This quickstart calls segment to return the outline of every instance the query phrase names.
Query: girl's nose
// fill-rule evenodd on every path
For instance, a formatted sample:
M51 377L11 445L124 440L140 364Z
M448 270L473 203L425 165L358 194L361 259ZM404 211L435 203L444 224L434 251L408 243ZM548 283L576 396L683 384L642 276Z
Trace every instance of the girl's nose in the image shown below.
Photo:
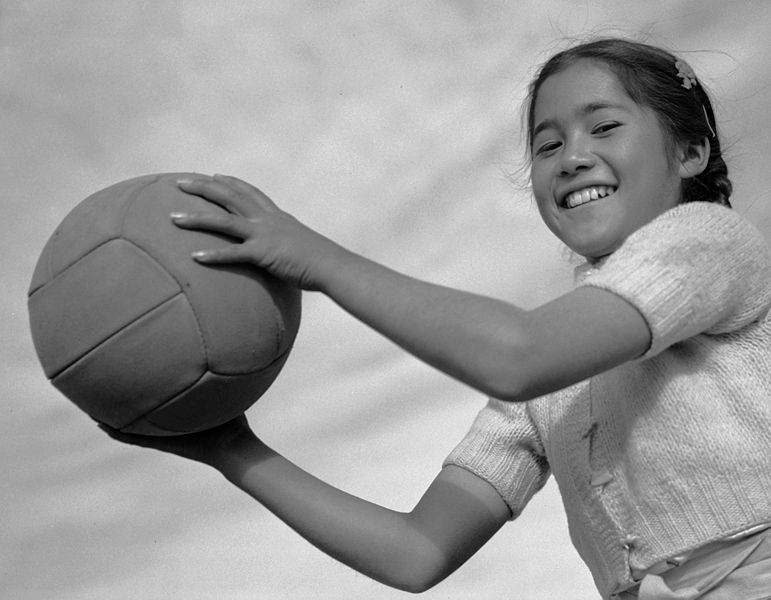
M567 142L563 152L560 166L562 175L572 175L580 171L589 169L593 167L595 163L595 159L588 146L581 140L575 140L571 142Z

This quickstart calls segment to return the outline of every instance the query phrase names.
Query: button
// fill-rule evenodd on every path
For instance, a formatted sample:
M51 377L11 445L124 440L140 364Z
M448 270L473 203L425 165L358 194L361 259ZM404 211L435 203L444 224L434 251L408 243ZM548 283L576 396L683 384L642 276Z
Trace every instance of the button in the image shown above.
M598 422L593 422L582 435L582 438L586 439L587 438L593 436L598 426Z
M623 547L626 549L630 549L638 544L640 538L638 536L631 534L625 535Z
M603 487L608 483L613 480L613 476L608 470L605 469L592 473L591 485L595 487Z

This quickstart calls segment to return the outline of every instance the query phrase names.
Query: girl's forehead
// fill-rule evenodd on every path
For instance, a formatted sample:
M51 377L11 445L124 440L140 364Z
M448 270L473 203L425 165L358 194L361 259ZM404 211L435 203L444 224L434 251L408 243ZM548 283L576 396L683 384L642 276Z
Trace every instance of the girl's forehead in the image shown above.
M557 116L554 114L577 110L590 104L594 108L603 106L632 107L635 103L625 90L619 78L610 67L603 62L589 59L581 59L548 77L541 85L538 91L534 108L536 122L541 118Z

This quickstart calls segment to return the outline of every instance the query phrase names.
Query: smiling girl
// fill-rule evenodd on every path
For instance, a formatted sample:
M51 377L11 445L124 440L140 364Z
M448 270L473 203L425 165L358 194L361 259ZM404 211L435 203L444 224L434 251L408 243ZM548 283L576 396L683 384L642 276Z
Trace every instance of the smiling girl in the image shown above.
M264 445L241 418L211 431L171 438L149 438L108 431L115 439L171 452L212 466L322 550L377 580L412 592L427 589L454 571L509 520L515 519L552 473L560 488L574 545L590 569L602 598L737 600L771 598L771 317L771 257L762 236L728 206L731 190L709 98L688 65L661 49L621 39L605 39L579 45L557 55L544 64L531 86L527 117L532 186L542 219L560 240L587 260L574 290L534 310L409 278L352 253L299 223L251 185L232 177L217 176L179 182L181 189L226 207L231 215L200 214L172 215L177 226L223 233L243 241L224 249L195 253L195 259L209 266L242 261L266 269L304 289L318 291L419 358L491 397L488 403L413 510L405 514L366 502L321 482Z

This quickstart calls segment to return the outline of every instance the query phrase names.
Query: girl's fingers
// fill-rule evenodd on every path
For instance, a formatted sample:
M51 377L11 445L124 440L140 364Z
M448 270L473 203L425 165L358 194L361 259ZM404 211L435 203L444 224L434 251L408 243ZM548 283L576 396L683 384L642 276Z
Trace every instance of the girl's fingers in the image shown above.
M105 424L101 423L97 423L98 427L114 440L128 444L143 447L154 447L153 442L158 440L148 436L124 433Z
M219 214L211 212L200 212L196 213L173 213L170 215L173 222L178 226L185 229L204 230L228 235L232 237L244 239L249 235L248 223L241 217L231 214Z
M191 194L199 196L221 206L230 212L234 212L241 214L236 205L236 195L232 189L221 181L218 181L213 178L197 178L195 179L181 179L177 181L177 185L184 191Z
M181 179L177 181L178 186L185 192L200 196L223 207L230 212L244 216L256 216L256 210L274 211L277 207L265 194L253 186L237 178L223 175L215 175L211 178Z
M275 211L277 208L271 199L260 190L254 186L236 177L216 174L213 177L214 181L220 181L231 187L235 191L244 197L252 200L262 208L267 211Z
M232 245L219 249L203 250L197 251L192 253L192 257L198 262L205 264L218 264L251 262L251 259L246 251L245 253L242 245Z

